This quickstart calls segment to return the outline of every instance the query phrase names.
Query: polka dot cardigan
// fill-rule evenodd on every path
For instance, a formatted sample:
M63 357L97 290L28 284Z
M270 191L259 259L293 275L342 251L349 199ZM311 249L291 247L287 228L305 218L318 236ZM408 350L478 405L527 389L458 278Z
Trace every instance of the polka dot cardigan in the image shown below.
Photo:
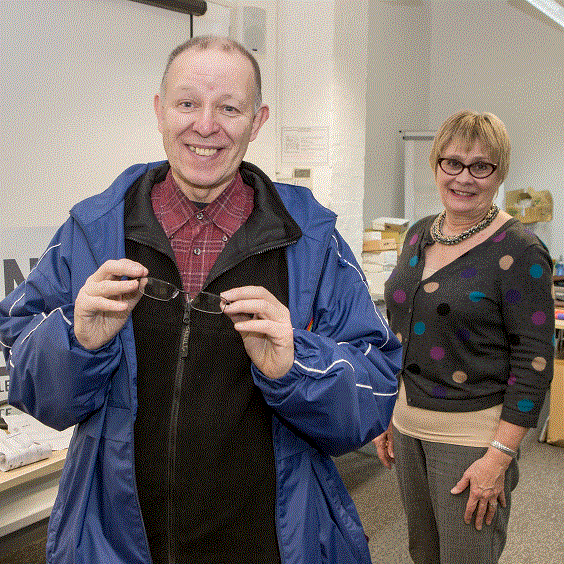
M523 427L535 427L553 372L554 338L554 303L551 295L552 283L552 262L546 247L516 219L509 220L489 238L424 280L422 276L425 261L424 248L433 243L429 230L434 216L418 221L408 232L398 264L385 284L385 296L391 327L404 343L402 375L409 405L437 411L463 412L480 410L503 403L501 419Z

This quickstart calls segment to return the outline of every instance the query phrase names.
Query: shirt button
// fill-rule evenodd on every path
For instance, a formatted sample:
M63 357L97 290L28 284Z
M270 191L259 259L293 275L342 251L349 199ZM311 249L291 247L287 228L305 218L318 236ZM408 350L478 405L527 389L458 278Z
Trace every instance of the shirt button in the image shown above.
M198 212L200 213L197 213L196 217L198 220L202 220L203 218L204 217L202 212Z
M223 235L222 240L223 242L227 242L228 241L228 237L225 235Z
M193 252L194 252L194 254L198 256L201 255L201 251L202 252L200 248L195 248Z

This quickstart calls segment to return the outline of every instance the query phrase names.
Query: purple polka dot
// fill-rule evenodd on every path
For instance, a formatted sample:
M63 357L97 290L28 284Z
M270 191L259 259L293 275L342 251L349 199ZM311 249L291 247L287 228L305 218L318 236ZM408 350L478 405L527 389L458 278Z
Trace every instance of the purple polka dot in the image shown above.
M511 386L515 384L517 380L516 376L512 374L510 374L510 376L507 382L509 386L510 385Z
M405 291L401 290L396 290L393 294L393 298L396 303L404 303L406 299L406 295Z
M512 289L514 290L508 290L505 295L505 299L507 303L512 304L518 303L521 299L521 294L518 290Z
M437 398L443 398L443 399L447 397L446 389L442 386L438 385L432 388L432 395Z
M460 341L465 342L469 341L470 339L470 333L468 330L464 329L459 329L456 333L457 336Z
M497 243L498 242L500 242L504 240L506 236L506 232L504 231L500 233L500 234L493 238L493 241Z
M543 325L546 321L546 314L542 311L535 311L532 316L532 320L533 324L538 325L536 326Z
M419 235L418 234L414 234L416 235L413 235L409 242L409 245L415 245L419 239Z
M445 352L443 348L441 347L436 346L431 348L430 355L433 360L440 360L445 357Z
M477 270L474 268L472 267L465 270L461 273L461 277L467 279L474 277L477 273Z

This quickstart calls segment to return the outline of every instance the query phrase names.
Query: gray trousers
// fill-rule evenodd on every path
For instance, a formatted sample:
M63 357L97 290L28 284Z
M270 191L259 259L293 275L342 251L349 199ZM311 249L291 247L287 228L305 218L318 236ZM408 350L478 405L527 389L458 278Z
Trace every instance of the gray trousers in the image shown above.
M491 525L483 524L481 532L475 529L474 522L468 526L463 519L469 495L469 487L460 495L454 495L449 492L460 479L469 466L486 452L487 448L476 448L423 441L401 434L394 427L394 447L395 463L402 503L407 517L410 555L415 564L496 564L505 546L512 491L516 486L519 478L517 461L513 460L505 474L505 492L507 507L503 508L499 503Z

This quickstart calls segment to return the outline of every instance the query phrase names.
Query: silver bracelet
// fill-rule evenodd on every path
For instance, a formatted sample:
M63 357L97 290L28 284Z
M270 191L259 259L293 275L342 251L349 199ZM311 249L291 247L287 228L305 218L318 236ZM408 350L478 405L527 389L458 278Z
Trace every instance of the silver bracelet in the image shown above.
M518 452L511 449L496 440L494 440L490 443L492 447L493 447L506 454L510 456L514 459L518 457Z

